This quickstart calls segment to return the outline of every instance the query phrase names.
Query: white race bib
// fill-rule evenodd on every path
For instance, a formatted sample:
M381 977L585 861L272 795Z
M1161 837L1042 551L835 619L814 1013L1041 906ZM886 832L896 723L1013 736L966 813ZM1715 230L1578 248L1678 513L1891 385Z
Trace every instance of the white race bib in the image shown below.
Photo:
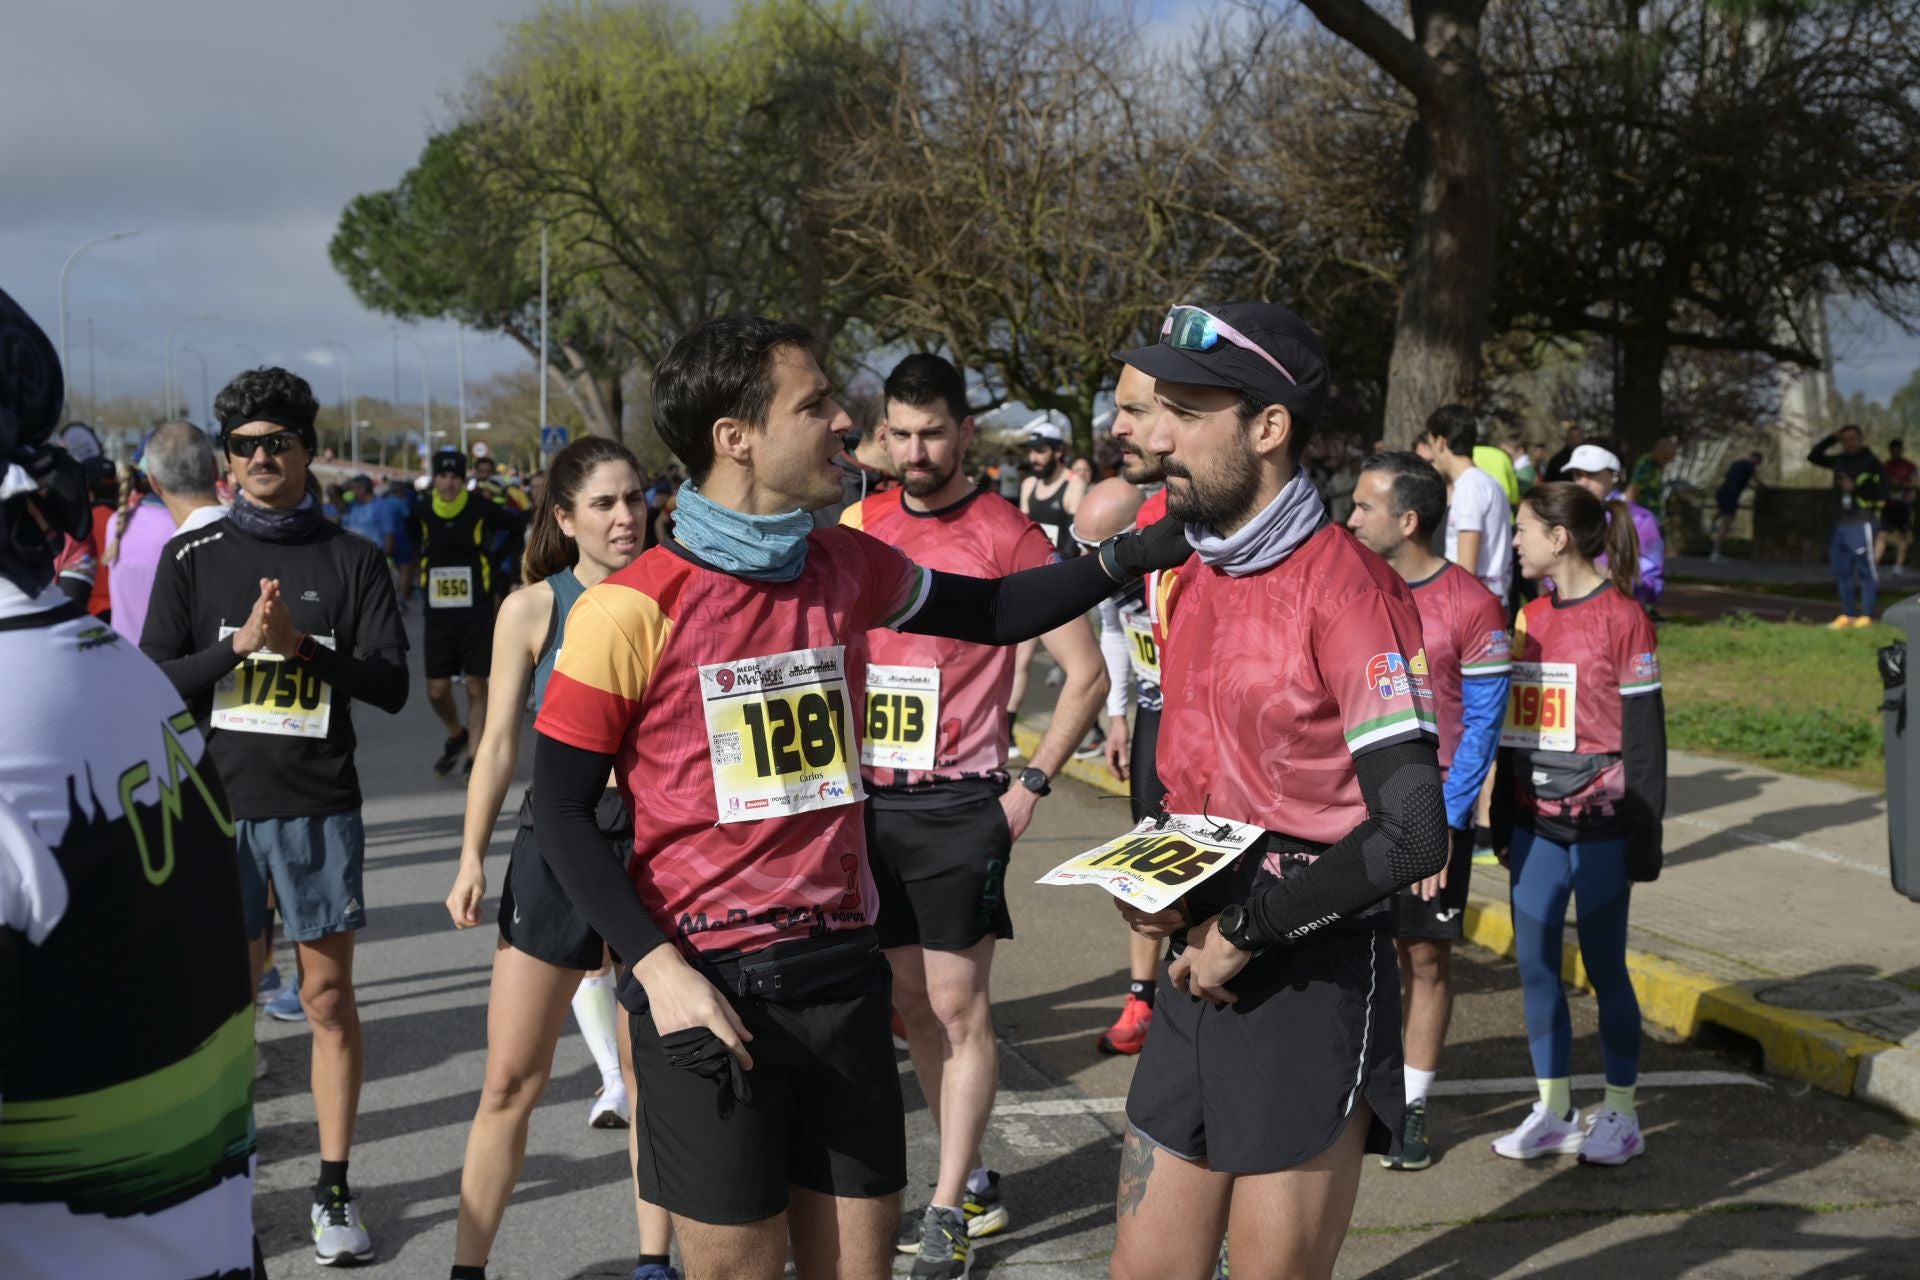
M1045 536L1049 544L1057 550L1060 545L1061 540L1060 536L1061 532L1060 526L1041 522L1037 522L1039 527Z
M866 766L929 771L935 766L938 740L940 672L934 668L869 665L867 670L865 727L861 737L860 760Z
M428 575L428 602L430 608L466 608L475 605L473 570L469 565L448 567L430 567Z
M210 727L219 730L325 739L330 724L331 688L311 671L264 648L247 657L215 685ZM219 633L222 640L230 638L236 628L222 626ZM317 643L333 649L334 639L315 637Z
M1127 640L1129 661L1138 679L1157 686L1161 683L1160 655L1150 618L1142 605L1130 605L1120 611L1121 624Z
M698 672L706 719L719 823L750 821L849 804L864 800L841 645L700 666Z
M1197 815L1167 815L1161 820L1147 818L1126 834L1067 860L1036 881L1044 885L1095 884L1126 903L1150 913L1165 909L1201 883L1233 864L1242 853L1258 847L1265 833L1261 827Z
M1573 752L1576 748L1577 667L1573 663L1513 662L1507 714L1499 742L1501 746L1550 751Z

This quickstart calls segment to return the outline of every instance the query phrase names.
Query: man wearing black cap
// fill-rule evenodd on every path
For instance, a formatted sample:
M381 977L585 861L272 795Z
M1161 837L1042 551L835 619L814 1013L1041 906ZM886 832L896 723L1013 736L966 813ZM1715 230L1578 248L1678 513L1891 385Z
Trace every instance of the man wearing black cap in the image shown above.
M306 381L282 368L259 368L239 374L215 399L214 408L237 497L225 519L173 537L161 555L140 644L187 700L233 802L246 933L253 942L253 974L261 970L269 883L287 936L298 945L301 1001L311 1030L312 1078L320 1142L320 1167L311 1215L317 1260L329 1264L367 1260L374 1252L346 1174L363 1073L363 1040L351 978L355 934L366 922L362 875L364 844L352 708L359 701L396 714L407 700L406 640L381 549L325 520L310 477L318 403Z
M526 521L514 508L477 496L466 484L467 459L458 450L444 449L433 455L433 486L429 500L416 508L426 599L424 653L428 700L449 734L433 770L445 777L466 753L468 769L485 722L495 609L502 585L489 553L499 537L519 535ZM462 726L452 688L455 676L464 676L468 697L468 725Z
M1172 940L1161 995L1130 1091L1119 1188L1114 1277L1206 1274L1231 1214L1235 1248L1267 1275L1330 1276L1355 1202L1363 1150L1385 1152L1404 1110L1391 894L1443 867L1449 845L1420 620L1405 582L1328 516L1298 461L1325 407L1328 375L1320 340L1294 313L1270 304L1173 308L1155 345L1123 353L1121 360L1154 378L1158 409L1144 447L1163 461L1171 516L1183 520L1196 553L1160 591L1165 633L1159 763L1168 812L1244 822L1267 830L1263 849L1194 888L1178 907L1150 916L1121 905L1136 931Z

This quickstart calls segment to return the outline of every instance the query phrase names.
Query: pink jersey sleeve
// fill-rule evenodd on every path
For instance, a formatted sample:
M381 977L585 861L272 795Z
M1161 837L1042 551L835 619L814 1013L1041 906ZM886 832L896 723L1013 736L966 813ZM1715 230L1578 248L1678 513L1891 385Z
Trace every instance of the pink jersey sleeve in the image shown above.
M1456 646L1463 680L1508 675L1511 669L1511 639L1504 607L1490 592L1482 587L1476 591L1468 587L1462 592L1467 598L1457 618Z
M1410 602L1396 601L1377 590L1356 593L1321 614L1314 636L1315 662L1342 715L1342 728L1349 752L1356 755L1383 746L1436 734L1434 699L1427 681L1427 661L1422 643L1420 619Z
M1620 683L1620 693L1624 698L1660 691L1662 686L1655 634L1652 624L1642 609L1630 600L1625 600L1629 608L1621 609L1624 625L1614 626L1612 637L1615 651L1612 656Z
M860 530L843 527L865 561L860 625L868 629L879 627L898 629L915 616L924 604L931 586L931 574L889 545Z
M1044 566L1058 561L1059 557L1057 550L1037 525L1030 520L1024 520L1024 526L1011 545L1002 572L1007 574Z

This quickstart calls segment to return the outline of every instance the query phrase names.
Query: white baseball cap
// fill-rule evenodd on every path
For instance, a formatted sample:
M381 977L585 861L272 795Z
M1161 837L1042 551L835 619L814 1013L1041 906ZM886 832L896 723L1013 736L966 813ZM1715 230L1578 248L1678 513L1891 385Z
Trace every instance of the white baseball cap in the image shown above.
M1026 424L1023 430L1029 444L1042 443L1063 444L1066 440L1066 433L1054 415L1047 413L1042 413Z
M1575 447L1564 468L1565 472L1597 473L1603 471L1611 471L1618 475L1625 474L1620 461L1614 453L1597 445L1583 444Z

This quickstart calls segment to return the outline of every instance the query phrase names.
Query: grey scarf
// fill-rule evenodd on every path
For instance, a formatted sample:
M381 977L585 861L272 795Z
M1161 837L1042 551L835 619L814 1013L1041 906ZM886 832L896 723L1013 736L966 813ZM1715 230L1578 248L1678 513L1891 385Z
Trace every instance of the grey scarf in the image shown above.
M1326 508L1303 468L1260 513L1233 534L1222 538L1208 526L1188 522L1185 536L1204 563L1234 577L1246 576L1276 566L1310 537L1326 521Z

